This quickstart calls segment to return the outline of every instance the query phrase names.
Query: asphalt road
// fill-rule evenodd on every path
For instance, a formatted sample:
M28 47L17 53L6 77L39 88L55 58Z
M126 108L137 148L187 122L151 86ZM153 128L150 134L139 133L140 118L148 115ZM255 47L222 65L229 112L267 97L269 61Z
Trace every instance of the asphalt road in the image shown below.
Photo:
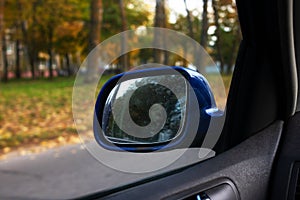
M91 156L88 151L80 147L80 145L75 145L47 151L35 156L24 156L8 160L0 163L0 199L28 199L32 200L37 199L69 199L109 189L137 181L178 167L184 165L198 161L199 150L194 150L188 151L175 163L168 167L155 172L139 174L121 172L110 168L102 164ZM134 163L136 166L140 163Z

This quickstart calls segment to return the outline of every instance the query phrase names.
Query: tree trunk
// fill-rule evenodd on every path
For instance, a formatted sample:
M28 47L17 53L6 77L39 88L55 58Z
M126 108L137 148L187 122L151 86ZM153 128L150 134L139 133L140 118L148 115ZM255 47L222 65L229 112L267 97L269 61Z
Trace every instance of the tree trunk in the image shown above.
M102 0L91 0L90 11L91 12L90 17L90 23L89 42L89 51L93 50L100 42L101 30L102 21L103 15Z
M222 53L221 40L220 35L221 37L220 30L219 17L218 12L218 8L216 0L212 0L212 3L214 12L215 24L216 28L215 35L217 38L216 44L217 50L217 56L220 63L220 69L221 73L224 73L224 62Z
M50 27L49 29L48 42L48 47L49 63L49 79L53 79L53 28Z
M71 76L72 72L71 73L70 59L70 58L68 53L65 54L66 64L68 75L69 76Z
M155 27L164 28L166 27L166 23L165 6L165 0L156 0L155 17L154 21L154 25ZM168 52L163 53L163 51L159 49L153 49L153 58L155 63L166 63L168 58L169 57L165 54ZM163 48L164 44L164 33L157 30L155 30L154 35L154 46L157 47Z
M188 25L189 35L192 39L196 39L194 38L193 23L191 17L191 13L188 9L187 5L186 0L184 0L185 7L187 14L187 21ZM188 64L185 58L186 58L187 54L186 56L187 53L186 52L187 48L185 44L184 47L184 55L183 66L187 67Z
M17 79L20 79L21 77L20 61L20 41L21 40L17 39L15 45L16 50L15 52L16 58L15 62L16 60L15 66L16 64L15 74Z
M77 72L78 71L81 64L81 55L80 51L77 51L75 55L75 66L74 71Z
M203 0L203 5L202 20L202 24L200 38L200 44L203 48L205 51L207 47L207 35L208 25L207 8L207 4L208 0ZM195 62L194 64L197 68L198 72L199 72L204 75L206 74L206 66L207 68L205 61L206 59L201 57L204 55L201 48L200 49L195 46L194 61Z
M2 39L2 46L3 62L3 82L7 82L8 80L8 67L7 52L6 54L7 49L5 37L5 34L3 34Z
M121 17L122 23L122 32L126 31L128 29L127 22L126 14L123 0L119 0L119 4ZM120 62L122 66L121 68L124 72L125 71L129 70L129 59L128 52L120 57ZM127 49L127 34L126 32L122 34L121 51L122 52L124 53Z
M186 0L184 0L185 7L187 14L187 19L189 32L189 36L193 39L194 39L193 26L192 20L191 18L191 14L189 10L188 9L187 5Z
M29 55L30 68L32 77L30 78L35 79L35 60L34 56L31 56Z
M29 41L28 34L27 21L22 20L21 24L21 28L24 45L24 49L25 47L27 50L28 55L29 59L30 68L32 79L35 79L35 63L37 56L36 48L36 44L35 40ZM34 2L32 11L33 15L32 19L34 25L36 22L36 17L35 13L36 13L37 2ZM22 6L18 9L22 10Z
M239 24L237 26L236 32L235 30L235 35L232 47L232 51L231 51L232 53L229 60L229 64L227 72L227 74L230 74L233 69L234 66L233 66L237 55L239 43L241 39L241 33ZM239 23L239 22L235 22L238 23Z
M53 66L52 68L53 64L53 55L52 48L48 48L49 62L48 71L49 69L49 79L52 79L53 77Z
M3 66L4 64L4 58L3 47L3 43L4 41L2 40L4 33L4 19L3 21L4 13L3 15L4 11L4 0L0 0L0 70L4 68ZM2 78L1 76L0 78Z
M3 77L1 77L3 81L7 81L8 77L7 76L7 68L6 63L7 65L6 48L5 40L4 23L4 9L5 3L4 5L4 0L0 0L0 58L3 58L0 61L0 70L2 66L3 72Z
M207 35L208 25L207 8L207 4L208 0L203 0L203 4L202 21L202 26L200 38L200 44L205 50L207 46Z
M90 27L89 38L88 49L90 53L100 42L101 32L101 28L103 16L103 13L102 0L91 0L90 9ZM91 82L95 79L97 78L97 66L98 68L97 61L97 57L98 59L97 53L93 52L95 53L90 54L88 58L87 65L87 75L85 78L85 82Z
M16 6L18 10L18 15L16 23L16 32L17 38L15 42L15 74L16 78L19 79L21 78L20 54L20 40L19 31L21 23L22 10L22 6L19 0L16 0Z

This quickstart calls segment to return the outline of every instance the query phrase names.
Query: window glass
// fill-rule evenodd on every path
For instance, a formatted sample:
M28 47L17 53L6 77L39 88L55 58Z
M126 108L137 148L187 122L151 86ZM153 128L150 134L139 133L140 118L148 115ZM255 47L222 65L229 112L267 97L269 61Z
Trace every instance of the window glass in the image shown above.
M72 0L59 1L55 0L36 1L32 0L24 1L5 0L0 2L0 178L0 199L20 198L33 199L69 199L111 189L204 160L216 154L209 149L189 148L143 154L98 150L99 146L95 141L93 130L93 110L98 95L105 83L116 74L152 67L179 66L196 71L205 78L204 85L209 84L217 109L206 109L206 115L213 114L217 117L225 117L226 102L241 36L235 1L207 0L188 0L184 1L158 0L145 1L139 0L88 1ZM123 144L135 142L147 144L178 141L185 124L195 114L194 123L198 127L201 111L186 110L191 103L188 88L193 86L191 82L177 74L173 75L159 75L146 79L137 78L117 84L110 97L115 100L104 112L108 113L101 125L106 128L103 133L108 141L116 141ZM149 125L149 117L139 114L134 106L144 105L145 110L152 109L153 115L159 115L160 107L150 107L154 101L166 108L166 121L158 135L141 138L126 135L111 113L109 109L119 111L119 120L125 122L122 113L125 109L117 102L127 98L125 94L138 89L134 94L143 102L131 102L129 109L135 122L141 126ZM210 137L203 141L210 145ZM189 130L193 130L193 125L188 124ZM213 123L206 129L215 128ZM166 84L173 86L165 88ZM127 30L126 34L119 34Z

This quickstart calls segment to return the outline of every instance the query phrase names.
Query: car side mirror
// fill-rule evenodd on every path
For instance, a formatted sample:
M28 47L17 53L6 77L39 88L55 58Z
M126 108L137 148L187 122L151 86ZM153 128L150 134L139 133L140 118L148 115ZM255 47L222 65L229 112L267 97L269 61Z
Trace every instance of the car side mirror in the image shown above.
M134 152L149 152L159 150L164 150L193 147L200 147L208 130L210 122L214 118L219 118L223 113L217 109L214 97L207 81L202 75L195 71L180 67L164 67L162 68L154 68L132 71L117 75L111 78L102 88L97 98L95 107L94 124L94 136L99 145L109 150L118 151L124 150Z

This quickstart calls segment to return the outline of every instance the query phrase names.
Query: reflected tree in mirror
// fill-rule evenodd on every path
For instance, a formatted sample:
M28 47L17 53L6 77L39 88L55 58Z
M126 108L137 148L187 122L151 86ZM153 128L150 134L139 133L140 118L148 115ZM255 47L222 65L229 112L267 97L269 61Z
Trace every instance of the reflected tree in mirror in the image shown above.
M180 75L165 75L161 76L153 76L128 80L118 83L111 92L106 102L103 114L102 123L102 129L107 140L114 143L146 143L146 144L166 142L175 138L178 134L183 126L186 112L187 86L185 78ZM156 128L148 128L150 124ZM129 117L125 115L129 111ZM141 127L141 129L135 128L136 126ZM114 116L112 110L116 111Z

